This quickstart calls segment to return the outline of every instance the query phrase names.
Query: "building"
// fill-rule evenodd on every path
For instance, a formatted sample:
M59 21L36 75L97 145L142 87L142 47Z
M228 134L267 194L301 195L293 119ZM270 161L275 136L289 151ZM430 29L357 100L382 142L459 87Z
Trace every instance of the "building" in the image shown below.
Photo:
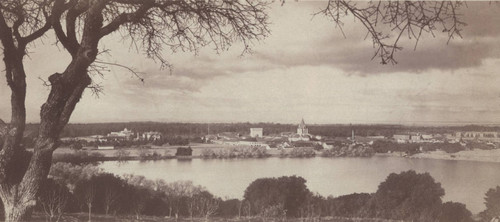
M309 141L310 139L310 137L306 135L302 135L297 133L298 134L293 134L288 137L289 142L305 141Z
M113 138L111 139L118 140L123 139L128 140L132 139L134 136L134 132L125 128L124 130L117 132L111 132L106 136L109 138Z
M217 134L217 138L220 140L238 140L240 139L240 135L239 133L229 132L222 132Z
M98 146L98 148L96 149L101 150L112 150L116 148L113 146Z
M393 139L397 141L399 143L405 143L409 142L410 138L410 135L399 134L395 134L394 136L393 134Z
M417 143L422 142L422 138L420 134L416 134L418 135L410 135L410 141L413 143Z
M303 118L301 122L298 126L297 130L297 134L301 135L299 136L304 136L308 135L308 130L304 121L304 120Z
M297 133L292 133L285 135L288 137L289 141L290 142L305 141L309 141L311 136L308 132L308 129L304 121L304 119L302 119L300 124L299 124L297 129ZM282 134L283 136L283 133Z
M250 137L254 137L252 138L259 137L263 137L263 128L250 128Z
M240 140L242 141L238 141L237 144L239 146L243 146L255 148L264 147L262 148L270 149L270 146L267 144L262 142L254 141Z
M160 140L162 138L162 134L160 132L156 132L150 131L151 132L146 132L142 133L142 135L140 139L145 140L154 140L152 141ZM139 135L138 136L139 138Z
M500 142L500 132L482 132L474 131L470 131L468 132L456 133L456 139L458 140L462 139L463 140L474 140L486 142Z

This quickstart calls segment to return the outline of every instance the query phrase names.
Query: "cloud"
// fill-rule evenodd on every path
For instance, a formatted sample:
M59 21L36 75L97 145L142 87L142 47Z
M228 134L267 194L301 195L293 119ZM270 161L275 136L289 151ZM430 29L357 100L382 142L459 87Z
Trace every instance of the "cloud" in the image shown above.
M466 7L462 8L461 12L463 15L464 21L468 25L464 27L464 31L463 33L464 37L496 37L500 36L500 30L499 26L500 22L500 16L498 16L500 9L500 3L496 1L481 1L483 2L468 1Z
M500 33L500 21L495 21L499 18L495 13L499 11L493 9L486 3L471 3L468 8L463 9L464 13L463 19L470 24L465 28L463 33L464 39L457 38L452 40L447 44L448 38L446 33L435 33L435 38L428 33L424 34L415 50L413 50L415 42L404 36L400 43L404 49L396 53L397 65L381 65L378 57L371 59L375 52L370 39L363 39L366 34L365 29L360 23L346 18L344 28L347 35L346 39L342 38L339 30L332 31L328 26L333 26L332 21L325 21L325 18L317 17L312 20L305 19L305 14L293 14L295 20L302 18L298 23L308 28L300 31L310 33L307 39L287 38L291 35L296 35L298 30L290 26L288 30L284 29L290 18L286 19L280 18L275 25L280 27L277 31L273 31L272 35L268 41L272 44L269 48L259 48L256 59L272 68L280 67L329 65L336 68L340 68L351 74L364 75L381 73L404 72L419 73L433 69L451 71L463 68L479 67L484 59L499 57L500 47L497 43L498 39L492 35ZM479 9L487 9L486 15Z
M500 34L499 17L493 13L499 10L486 4L468 3L464 18L469 25L463 31L464 39L454 39L447 45L447 37L441 32L434 38L428 35L423 38L414 52L412 42L405 39L402 43L405 49L397 54L398 65L380 65L378 59L371 60L374 50L370 39L364 39L366 32L359 22L346 17L344 29L347 39L326 17L318 16L312 19L312 13L318 10L324 2L291 1L284 5L271 8L271 36L253 46L254 53L241 56L241 43L237 43L227 51L217 54L209 48L200 49L198 56L190 52L164 53L173 66L173 70L160 70L159 65L126 48L114 38L107 39L102 45L110 48L112 56L101 59L127 65L144 74L144 84L125 69L110 66L111 72L105 74L104 78L96 77L95 81L104 85L104 95L95 100L87 91L71 119L76 122L97 121L153 120L171 121L247 121L294 122L304 116L309 122L324 123L375 122L399 122L450 120L498 120L500 93L496 86L500 52L498 40ZM48 90L41 85L38 76L45 78L52 73L63 71L69 57L64 51L58 52L51 44L35 48L27 67L29 89L27 103L29 121L37 121L40 106L47 97ZM0 89L0 100L6 105L9 101L9 90L4 84ZM11 110L8 106L1 106L0 117L5 119Z

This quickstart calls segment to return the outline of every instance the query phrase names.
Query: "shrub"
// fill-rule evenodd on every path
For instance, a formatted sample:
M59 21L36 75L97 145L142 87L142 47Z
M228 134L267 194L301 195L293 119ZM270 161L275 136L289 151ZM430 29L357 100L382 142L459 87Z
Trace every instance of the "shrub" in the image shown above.
M151 152L147 149L140 149L139 152L139 158L141 161L150 160L157 160L162 158L162 155L158 153L155 151Z
M298 217L300 213L299 210L304 203L311 194L306 185L306 180L301 177L293 176L283 176L285 177L273 178L263 178L253 181L246 189L244 195L245 201L247 201L251 204L251 208L254 214L261 215L281 214L282 212L286 211L287 216Z
M441 198L444 194L444 190L439 183L436 183L432 177L428 173L418 174L414 171L410 170L399 174L392 173L387 177L385 181L380 184L377 191L374 195L373 201L376 209L373 216L377 217L404 220L419 221L426 222L431 221L439 215L439 207L442 205Z
M236 158L261 158L268 157L269 155L265 147L238 147L234 148L228 148L220 149L215 151L211 149L204 149L201 154L201 157L206 159L213 158L225 159Z
M59 155L54 155L53 159L53 163L60 162L66 162L76 164L93 164L95 165L104 160L104 155L100 153L96 152L88 152L80 150L73 153L67 153Z
M309 157L314 157L316 154L313 148L305 147L295 147L288 153L288 157L294 157L298 158Z
M217 158L216 154L215 153L212 149L203 149L201 153L201 157L206 159L213 158Z
M178 147L175 155L178 156L192 156L192 149L190 146L186 148L182 147Z
M481 217L486 221L490 221L493 217L500 215L500 186L496 186L495 188L492 188L487 191L485 195L485 200L486 210L480 213Z
M116 158L117 156L118 161L123 161L127 160L130 156L130 152L125 149L118 149L115 153Z
M465 205L461 203L451 202L446 202L441 206L441 210L440 214L438 218L438 221L443 222L471 222L473 221L472 217L472 213L467 209Z

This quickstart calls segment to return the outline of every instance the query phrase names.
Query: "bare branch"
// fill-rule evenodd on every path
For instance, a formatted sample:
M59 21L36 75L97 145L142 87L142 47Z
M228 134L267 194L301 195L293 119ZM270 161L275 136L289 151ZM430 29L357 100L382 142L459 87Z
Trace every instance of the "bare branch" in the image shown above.
M51 23L56 35L58 40L64 47L72 56L76 55L78 44L74 42L71 41L71 40L66 34L63 30L61 23L61 17L64 12L70 8L75 6L78 2L77 0L73 0L66 4L64 0L55 0L54 5L52 11Z
M457 14L457 9L463 6L463 3L459 1L441 1L437 2L415 1L400 1L354 2L343 0L329 0L327 6L322 10L316 13L315 15L321 14L331 18L340 28L343 24L341 19L346 16L351 15L363 24L372 40L375 51L374 58L379 56L382 64L396 64L395 53L403 48L398 45L404 33L411 40L415 40L415 49L423 33L429 33L434 36L434 31L438 29L440 25L443 29L443 32L447 32L448 36L448 42L456 36L461 37L461 28L466 25L461 19L461 15Z
M93 81L90 86L86 87L91 90L93 96L96 96L94 97L99 98L101 94L105 93L104 92L104 89L102 85L94 82L95 81Z
M50 82L49 82L45 80L39 76L38 78L41 82L42 81L43 86L48 87L52 86L51 85Z
M142 82L144 83L145 79L141 76L143 73L137 71L130 67L116 63L113 63L101 61L96 60L95 63L97 63L102 64L115 66L126 69L127 70L131 73Z

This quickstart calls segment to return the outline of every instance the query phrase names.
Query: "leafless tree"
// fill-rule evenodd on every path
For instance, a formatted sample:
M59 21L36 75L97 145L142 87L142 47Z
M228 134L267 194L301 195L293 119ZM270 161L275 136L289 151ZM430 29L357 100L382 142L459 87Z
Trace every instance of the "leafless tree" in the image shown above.
M94 201L95 197L95 189L94 184L90 184L90 185L86 187L86 191L84 195L84 202L87 206L88 210L88 221L90 222L91 220L92 209L92 205Z
M40 204L45 214L46 214L50 221L54 220L59 221L63 214L69 197L69 192L67 188L63 185L57 184L55 182L51 182L48 186L45 186L40 195Z
M120 198L120 194L118 190L112 188L112 187L105 185L104 201L105 213L107 216L111 208L113 208Z
M197 211L199 215L200 216L205 218L207 221L209 217L215 214L219 207L220 201L220 200L215 198L210 195L211 196L203 195L198 195L196 199L196 205Z
M194 186L191 181L183 181L185 182L177 183L172 183L172 186L173 184L175 190L177 190L177 195L180 197L186 197L187 199L188 212L190 216L191 220L196 213L197 206L198 202L198 194L204 190L201 186Z
M181 201L182 197L187 198L188 212L192 217L194 213L196 205L195 195L199 193L204 190L201 186L196 186L190 181L179 181L167 184L163 182L157 181L158 186L157 187L158 189L166 194L169 208L169 216L172 217L172 212L174 215L178 215Z
M19 157L23 156L24 150L20 145L25 128L26 110L25 106L26 88L25 72L23 62L28 45L42 36L45 32L49 30L51 25L47 15L43 13L47 3L46 1L12 1L7 0L0 2L0 40L2 44L2 51L4 55L5 71L7 83L11 91L11 120L9 124L5 124L2 120L0 123L2 141L0 155L0 197L3 202L6 220L23 220L28 213L28 208L23 206L31 206L30 208L36 204L36 194L42 178L36 175L44 174L43 179L47 175L50 161L41 161L43 154L43 145L46 140L37 140L37 145L41 147L35 152L33 160L30 164L38 166L27 170L25 165L20 164ZM47 171L39 172L46 167Z
M243 207L243 214L247 217L248 217L252 216L252 212L251 203L248 201L244 200L242 201Z
M265 11L270 1L258 0L233 1L227 0L28 0L1 0L0 5L0 40L4 57L6 81L11 91L11 121L7 124L0 120L1 147L0 156L0 197L3 202L7 221L17 221L26 219L36 202L36 195L42 181L46 178L49 171L53 152L59 145L59 135L69 120L84 91L88 88L100 90L100 87L92 86L91 71L99 73L103 64L98 60L100 40L113 33L120 34L134 46L144 51L146 56L159 62L162 67L168 67L170 63L162 55L164 49L172 51L197 51L200 47L209 45L218 51L226 50L236 39L244 43L244 51L248 51L251 42L265 37L268 33L268 15ZM456 10L464 5L459 2L383 1L363 3L341 0L329 0L327 6L318 14L324 14L341 26L346 15L352 15L366 27L376 49L374 57L380 57L382 63L395 63L394 54L402 48L398 43L404 34L418 42L422 33L433 33L441 30L448 33L450 39L460 35L461 28L464 24ZM41 108L39 134L36 140L33 154L29 158L21 144L26 120L26 74L23 62L31 43L40 38L50 29L54 30L58 42L69 54L71 61L63 72L53 74L47 79L50 90L49 96Z
M0 5L0 38L4 57L6 79L12 93L11 99L12 117L10 123L1 125L2 149L0 153L0 198L4 201L6 221L17 221L25 219L36 202L36 194L41 182L48 175L53 151L59 146L59 135L69 120L85 89L92 85L92 81L89 72L95 69L101 39L115 32L119 33L144 50L146 56L159 62L164 67L169 65L166 59L161 56L164 48L171 50L197 51L199 47L210 45L218 51L226 50L236 40L244 42L244 51L248 50L251 42L264 37L268 32L268 17L265 11L268 3L260 0L238 1L212 0L203 1L193 0L1 0ZM24 149L21 145L26 119L25 103L26 91L26 75L23 63L28 44L42 37L51 27L54 31L58 41L71 56L71 61L62 73L55 73L48 78L50 93L40 112L40 126L33 153L27 164L21 165L15 158L23 155Z

